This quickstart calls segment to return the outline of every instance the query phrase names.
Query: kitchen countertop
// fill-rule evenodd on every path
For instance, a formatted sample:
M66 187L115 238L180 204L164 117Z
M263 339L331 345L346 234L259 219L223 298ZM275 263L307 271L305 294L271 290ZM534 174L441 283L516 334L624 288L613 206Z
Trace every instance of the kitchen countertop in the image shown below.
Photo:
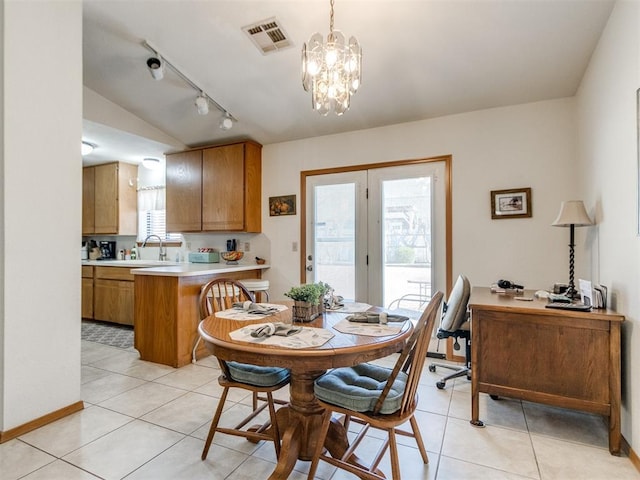
M132 267L131 273L135 275L166 276L182 277L226 273L232 273L242 271L262 269L262 270L270 268L269 264L258 265L254 263L242 262L236 265L228 265L225 263L200 263L174 262L154 260L84 260L81 265L94 266Z

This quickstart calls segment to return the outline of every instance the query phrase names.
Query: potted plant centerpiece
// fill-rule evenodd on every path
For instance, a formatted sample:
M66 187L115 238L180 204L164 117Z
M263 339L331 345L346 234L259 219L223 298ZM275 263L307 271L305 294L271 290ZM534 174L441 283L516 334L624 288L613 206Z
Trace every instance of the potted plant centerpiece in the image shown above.
M329 285L322 282L305 284L292 288L287 292L284 295L294 300L293 313L293 320L307 322L311 321L319 316L324 310L324 296L332 289Z

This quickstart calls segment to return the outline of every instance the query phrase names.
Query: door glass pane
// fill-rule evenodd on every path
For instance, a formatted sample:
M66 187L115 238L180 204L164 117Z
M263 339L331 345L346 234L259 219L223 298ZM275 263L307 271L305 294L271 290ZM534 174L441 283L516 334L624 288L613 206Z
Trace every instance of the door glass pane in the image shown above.
M347 300L355 300L355 274L356 210L355 206L356 196L356 187L354 183L323 185L314 187L315 223L314 251L315 255L315 279L329 284L336 292Z
M398 307L419 311L423 310L430 299L432 288L431 261L431 214L432 184L430 176L382 181L382 217L383 271L383 305L388 305L394 300L402 298L406 300Z

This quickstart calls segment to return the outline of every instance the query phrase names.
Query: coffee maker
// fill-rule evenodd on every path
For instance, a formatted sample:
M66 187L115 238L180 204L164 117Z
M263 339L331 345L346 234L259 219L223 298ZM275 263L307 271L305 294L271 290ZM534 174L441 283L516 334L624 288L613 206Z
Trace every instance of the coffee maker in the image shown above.
M116 259L116 241L99 241L99 246L101 254L101 260L105 260Z

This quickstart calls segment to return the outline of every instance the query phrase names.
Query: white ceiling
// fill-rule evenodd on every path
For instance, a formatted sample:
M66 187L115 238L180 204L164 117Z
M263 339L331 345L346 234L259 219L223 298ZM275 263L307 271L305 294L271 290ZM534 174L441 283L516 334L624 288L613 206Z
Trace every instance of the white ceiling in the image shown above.
M322 117L311 109L310 95L302 89L300 77L300 49L314 31L326 36L329 29L329 0L198 0L84 0L83 69L85 86L187 146L194 146L248 138L267 144L401 123L488 108L565 97L574 95L613 6L613 0L335 0L335 28L357 37L363 49L363 81L346 115ZM84 138L100 146L85 159L86 164L115 159L133 161L170 150L171 146L122 132L117 126L85 121ZM239 121L229 132L218 128L220 114L213 107L207 116L199 116L194 105L196 91L169 70L162 81L153 80L145 65L150 53L141 43L146 40ZM294 46L263 56L243 32L241 27L276 16Z

